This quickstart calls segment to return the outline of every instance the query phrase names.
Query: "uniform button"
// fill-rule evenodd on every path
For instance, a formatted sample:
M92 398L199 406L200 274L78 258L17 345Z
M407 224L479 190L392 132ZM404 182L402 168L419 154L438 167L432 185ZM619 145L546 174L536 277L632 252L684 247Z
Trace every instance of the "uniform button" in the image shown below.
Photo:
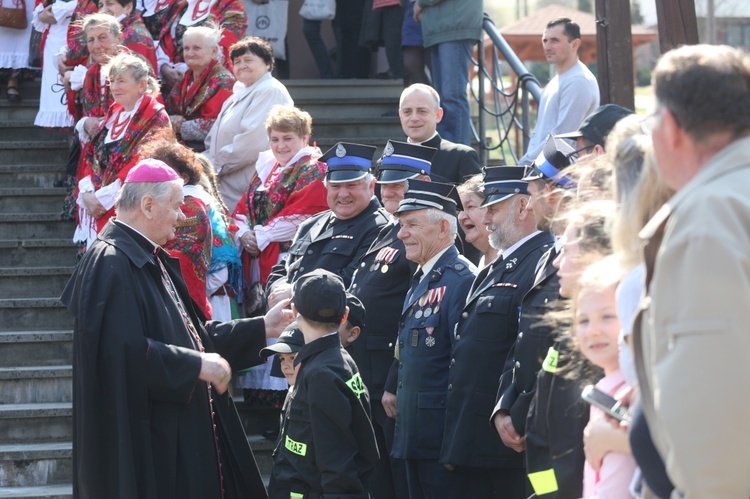
M462 318L467 319L469 315L468 312L463 312L462 314Z
M404 342L399 342L399 348L404 348Z
M405 324L406 323L402 322L400 324L400 328L404 328Z
M337 249L337 247L335 247L331 249L333 250L331 251L336 251Z
M299 270L299 272L303 272L304 271L304 267L300 267Z
M450 391L452 390L452 384L449 384L447 389Z
M489 302L488 304L488 308L492 308L492 302Z
M461 336L460 335L456 335L456 338L455 338L457 341L460 340Z
M401 369L403 368L403 364L401 361L399 364L399 368Z
M399 381L398 386L400 388L402 388L402 382Z
M365 264L363 261L360 266L362 268L366 267L365 266Z
M455 364L455 358L452 358L450 362L450 366L453 367Z
M307 254L309 255L311 255L315 252L311 249L308 249Z
M388 345L389 348L393 348L393 344L391 341Z
M515 368L520 368L521 366L520 362L518 361L516 361L515 364Z
M545 298L544 302L545 304L548 303L548 298Z
M523 332L521 332L518 334L518 338L521 339L523 338Z

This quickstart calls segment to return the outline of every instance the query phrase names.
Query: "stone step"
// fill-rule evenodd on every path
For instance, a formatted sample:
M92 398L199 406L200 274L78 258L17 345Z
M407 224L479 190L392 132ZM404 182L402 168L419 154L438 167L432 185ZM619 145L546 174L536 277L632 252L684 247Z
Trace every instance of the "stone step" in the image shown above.
M56 266L58 267L33 267L29 268L17 267L6 268L0 267L0 298L33 298L41 296L59 296L73 271L73 267Z
M247 437L260 472L265 477L270 477L271 472L273 465L272 453L275 442L266 439L261 436L256 436L252 435Z
M74 322L73 318L57 297L42 298L0 299L0 331L27 331L48 330L64 328L72 328Z
M40 164L38 163L65 165L67 161L69 150L69 146L67 140L34 141L14 141L10 142L0 141L0 164L10 164L27 163Z
M29 213L21 214L0 212L0 240L21 239L25 240L38 239L66 239L71 240L75 230L75 224L72 222L64 222L60 220L60 215L59 211L45 213Z
M35 140L41 141L60 140L67 140L70 135L69 131L62 129L54 129L35 126L33 120L4 120L0 121L0 142L4 142L20 140L24 141Z
M20 121L33 122L39 110L39 101L38 94L34 95L28 94L21 103L11 103L4 99L0 99L0 121Z
M72 343L73 335L72 330L50 330L46 331L8 331L0 332L0 367L8 368L13 367L50 366L68 365L72 364Z
M338 142L338 137L355 135L365 137L375 136L380 137L387 136L396 139L403 139L403 132L397 117L377 117L357 118L353 117L329 118L325 118L314 121L313 129L314 135L319 141L324 137L329 137Z
M0 212L8 214L11 213L48 213L62 210L63 201L67 190L63 187L12 187L10 188L0 188Z
M300 105L309 98L325 98L343 100L359 100L367 103L366 99L375 98L395 98L397 102L403 87L401 80L353 79L329 79L325 80L315 79L296 79L294 80L283 80L282 83L286 86L296 105Z
M0 266L27 267L42 267L60 265L74 266L76 262L76 249L70 237L63 239L36 239L24 240L20 239L0 240Z
M52 188L56 180L64 180L65 176L65 163L54 162L46 164L0 164L0 183L4 188L21 187L29 187Z
M72 476L72 442L46 442L31 444L12 444L0 445L0 487L23 487L62 484L70 484Z
M307 99L295 102L298 107L308 112L313 117L313 129L315 129L319 120L325 119L346 118L360 118L381 117L384 113L397 111L399 99L398 97L372 98L368 96L361 96L357 99L341 99L320 97ZM394 119L399 119L395 115Z
M72 365L62 365L60 366L32 366L0 368L0 404L60 403L72 401Z
M63 403L10 404L0 405L0 441L10 444L45 442L72 442L72 401Z
M29 487L0 487L0 499L72 499L72 484L60 484L58 485L48 485Z

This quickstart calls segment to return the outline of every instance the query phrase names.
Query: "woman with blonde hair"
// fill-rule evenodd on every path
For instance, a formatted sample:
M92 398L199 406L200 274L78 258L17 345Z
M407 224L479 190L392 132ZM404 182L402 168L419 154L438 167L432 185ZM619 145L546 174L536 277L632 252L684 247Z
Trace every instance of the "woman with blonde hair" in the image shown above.
M163 106L149 93L149 88L159 88L149 73L148 64L136 55L120 54L111 59L104 69L108 75L110 90L114 100L93 136L83 147L77 197L78 211L78 225L74 238L75 242L84 242L88 246L94 241L98 232L114 214L114 203L128 172L139 160L140 147L156 135L169 134L169 118Z

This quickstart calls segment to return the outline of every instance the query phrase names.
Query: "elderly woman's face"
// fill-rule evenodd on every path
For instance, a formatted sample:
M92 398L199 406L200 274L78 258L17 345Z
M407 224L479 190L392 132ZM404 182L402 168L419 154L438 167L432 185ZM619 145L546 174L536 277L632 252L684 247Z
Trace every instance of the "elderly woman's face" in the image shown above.
M248 52L233 59L233 72L237 80L249 87L269 71L269 65L260 57L250 52Z
M144 95L147 89L147 80L136 81L131 70L125 70L114 76L110 75L110 90L114 100L123 106L127 110L131 110L134 105L139 98Z
M111 57L115 55L119 41L117 37L105 26L94 26L86 30L86 41L88 50L95 62L101 65L105 64Z
M191 34L187 35L183 38L183 55L185 62L194 72L201 71L206 68L209 64L216 56L218 52L218 47L210 43L208 39L200 35Z
M132 2L126 5L127 6L122 6L117 0L100 0L98 3L99 12L108 14L114 17L118 18L122 15L128 15L132 12L133 6Z
M280 165L285 166L302 148L306 146L309 139L308 135L301 136L293 131L286 132L272 129L269 135L270 146L273 154Z

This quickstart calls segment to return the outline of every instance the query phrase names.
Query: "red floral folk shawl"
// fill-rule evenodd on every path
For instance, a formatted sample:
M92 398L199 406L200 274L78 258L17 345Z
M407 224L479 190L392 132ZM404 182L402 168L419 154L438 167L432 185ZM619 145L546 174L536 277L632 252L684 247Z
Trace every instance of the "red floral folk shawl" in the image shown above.
M272 225L274 221L283 218L293 221L298 225L311 216L328 209L327 200L327 192L323 183L326 167L324 163L313 160L310 156L303 156L293 165L279 173L280 165L276 163L266 181L265 190L257 191L261 184L260 178L256 174L251 182L250 186L239 202L234 213L246 216L251 227ZM276 264L280 253L288 250L291 240L270 243L261 253L259 258L261 282L264 288L272 267ZM250 255L246 252L242 252L242 259L247 282L249 282Z
M84 116L93 117L102 117L106 115L107 111L114 101L107 85L102 85L101 80L101 66L97 63L93 63L88 69L84 80L79 99L81 106L81 112L77 119L79 119Z
M86 36L83 30L80 21L86 16L98 12L98 5L96 0L78 0L77 4L73 11L67 33L67 44L68 50L66 54L66 65L72 67L79 65L88 66L89 53L86 44Z
M212 6L207 17L193 26L200 26L210 21L224 29L219 44L223 53L226 67L231 70L231 59L229 55L229 47L244 36L247 28L247 17L244 5L242 0L217 0ZM188 8L188 2L178 2L172 10L172 16L169 22L165 24L159 37L162 48L172 63L184 62L182 51L182 38L187 27L178 23ZM173 37L171 27L175 24L175 34Z
M177 4L176 0L159 0L155 7L155 12L152 14L147 16L143 16L143 21L153 40L158 40L161 32L165 24L167 24L172 14L173 7Z
M232 94L232 89L235 80L232 74L223 66L219 62L214 60L209 65L196 79L192 69L188 70L180 84L173 87L165 102L166 109L169 114L182 116L185 120L205 119L214 121L217 117L223 104Z
M212 309L207 296L206 281L211 254L213 238L211 224L208 209L202 200L196 197L186 195L181 209L186 218L177 225L175 238L167 243L164 247L172 256L179 259L181 271L188 288L191 297L199 307L208 320L212 318Z
M138 154L141 145L146 143L159 132L170 127L169 118L162 104L152 97L145 94L138 109L132 118L122 139L116 142L105 144L107 129L103 124L95 137L83 147L78 179L91 175L95 188L98 189L113 182L118 178L123 182L129 171L139 160ZM102 123L106 123L113 116L123 109L120 104L114 103L109 109ZM97 229L101 230L106 223L114 214L114 208L97 220Z
M153 73L156 74L158 70L153 38L147 29L142 18L137 12L133 11L130 15L124 18L121 22L123 45L132 52L139 55L148 62Z

